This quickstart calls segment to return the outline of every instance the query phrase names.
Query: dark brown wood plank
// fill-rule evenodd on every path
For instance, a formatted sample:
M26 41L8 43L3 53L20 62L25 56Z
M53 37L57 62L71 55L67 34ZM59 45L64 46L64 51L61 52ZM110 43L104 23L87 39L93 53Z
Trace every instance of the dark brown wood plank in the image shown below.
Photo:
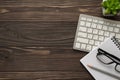
M12 47L9 48L1 48L1 52L5 54L7 54L5 55L9 57L3 60L5 61L2 63L1 64L0 71L4 72L5 71L9 71L7 72L14 71L24 71L22 72L27 71L78 71L78 68L80 68L80 65L79 58L86 54L80 54L80 52L76 53L77 52L70 49L56 49L52 48L50 49L42 48L42 49L38 47L37 49L37 47L31 48ZM73 63L74 62L76 63Z
M27 45L32 46L63 46L61 47L70 46L68 45L72 46L74 38L76 28L77 24L77 22L63 22L65 21L57 22L58 21L50 22L23 22L25 21L17 22L6 21L8 22L1 21L3 22L0 22L0 33L1 31L0 38L1 46L9 46L7 45L14 46L29 46Z
M82 79L90 80L91 77L88 76L88 74L86 74L83 72L73 72L75 71L71 72L70 70L70 72L58 71L50 71L52 72L48 71L43 71L45 72L3 72L0 74L2 78L2 79L7 80L11 80L9 79L14 80L42 80L40 79L45 80L84 80ZM85 76L85 78L81 78L84 76Z
M75 80L84 79L92 79L92 77L88 74L85 73L87 72L84 68L81 64L80 65L79 59L85 55L85 53L79 51L75 51L70 49L64 49L66 48L61 49L49 48L49 47L44 48L38 47L6 47L2 48L4 47L0 48L0 52L4 53L5 54L9 57L3 60L5 61L1 63L0 66L0 79L7 80L37 80L35 79L52 80L56 79L59 80L72 80L77 79Z
M84 1L78 0L63 0L65 1L56 0L52 1L52 2L48 0L41 1L37 0L33 1L29 0L23 1L25 0L20 1L22 0L14 1L9 0L5 1L7 0L2 0L0 4L0 8L6 10L7 12L5 13L1 12L0 17L0 21L9 21L7 20L12 21L77 21L78 19L78 17L80 13L89 14L91 15L103 17L102 15L101 0L100 1L96 0L92 1L94 0L88 0ZM120 18L119 17L115 17L116 20L120 20Z
M83 13L86 14L103 17L102 14L101 8L101 4L102 0L0 0L0 80L93 80L93 79L87 71L82 65L79 60L84 56L88 53L86 53L81 51L77 51L73 50L73 43L76 29L79 15ZM116 17L113 19L117 20L120 20L120 17Z
M15 7L39 7L43 6L44 7L49 6L53 7L51 6L56 7L58 7L56 6L64 8L65 7L79 6L82 5L87 6L91 4L92 5L98 5L95 3L98 3L102 1L103 0L97 0L99 1L93 0L95 1L91 0L84 0L86 1L78 0L61 0L63 1L59 0L51 0L53 1L49 0L33 0L35 1L31 0L0 0L1 3L0 4L1 8L2 6L5 7L3 6L8 7L12 7L10 6Z
M24 1L25 0L11 1L12 0L4 1L2 0L0 4L1 8L5 9L9 12L7 12L4 14L0 14L0 21L4 21L8 20L13 21L77 21L78 19L79 14L82 13L96 15L101 15L101 11L100 2L102 1L85 0L87 1L75 0L63 0L65 1L56 0L52 1L52 2L48 0L40 1L39 0L35 1L28 0ZM95 11L98 14L94 14Z

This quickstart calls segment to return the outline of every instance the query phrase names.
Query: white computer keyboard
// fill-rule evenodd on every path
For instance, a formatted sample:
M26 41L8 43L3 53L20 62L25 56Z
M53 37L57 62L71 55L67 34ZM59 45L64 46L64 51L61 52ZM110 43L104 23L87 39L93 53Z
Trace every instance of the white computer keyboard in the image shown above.
M111 36L115 36L116 38L120 39L120 21L118 21L110 20L98 17L88 15L82 14L80 14L78 22L78 24L77 28L74 42L73 49L80 50L88 52L92 50L94 48L100 44L107 38Z

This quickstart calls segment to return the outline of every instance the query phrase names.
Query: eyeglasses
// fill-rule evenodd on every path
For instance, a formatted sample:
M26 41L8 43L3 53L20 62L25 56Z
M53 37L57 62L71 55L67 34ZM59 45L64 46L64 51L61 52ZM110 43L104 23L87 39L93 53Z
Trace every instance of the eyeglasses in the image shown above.
M116 64L114 69L118 72L120 73L120 58L117 57L99 48L98 51L97 55L96 56L99 61L107 65L109 65L115 63Z

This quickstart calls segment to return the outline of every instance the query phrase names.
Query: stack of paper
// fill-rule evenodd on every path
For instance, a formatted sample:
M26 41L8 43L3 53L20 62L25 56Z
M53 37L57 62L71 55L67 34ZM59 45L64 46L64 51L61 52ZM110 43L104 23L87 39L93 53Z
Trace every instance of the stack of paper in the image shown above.
M114 78L114 77L103 73L93 69L87 66L87 65L91 65L96 67L106 72L111 73L117 76L120 76L120 73L116 71L115 72L115 68L114 70L116 64L114 64L106 65L99 61L96 57L97 52L98 53L97 49L98 51L98 48L100 48L110 53L111 54L112 54L120 58L120 48L117 46L116 45L115 41L112 40L111 37L107 39L103 42L103 43L94 49L84 57L81 59L80 60L80 61L90 73L95 79L96 80L120 80L120 79Z

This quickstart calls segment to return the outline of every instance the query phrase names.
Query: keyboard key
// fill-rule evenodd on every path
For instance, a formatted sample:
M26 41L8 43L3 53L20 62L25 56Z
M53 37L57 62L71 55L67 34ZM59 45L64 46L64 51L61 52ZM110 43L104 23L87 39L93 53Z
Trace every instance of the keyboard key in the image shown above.
M85 49L86 48L86 44L81 44L81 49Z
M92 47L91 45L87 45L86 49L90 51Z
M81 17L81 20L86 20L86 17Z
M89 27L91 26L91 23L90 22L86 22L86 26Z
M104 40L104 37L103 36L99 36L99 40L102 41Z
M98 34L98 30L97 29L93 29L93 34Z
M94 44L94 40L89 40L89 44L93 45Z
M95 45L97 46L101 43L99 41L95 41Z
M110 27L109 25L108 29L109 31L113 31L113 27Z
M97 23L99 21L97 19L93 19L93 22Z
M115 33L110 33L110 36L115 36Z
M92 49L96 48L98 46L93 46Z
M84 21L80 21L80 25L83 26L85 25L85 22Z
M104 33L104 31L100 30L99 33L99 35L103 35Z
M87 32L90 33L92 33L92 29L90 28L88 28Z
M119 32L119 28L114 28L114 32Z
M118 27L120 27L120 24L115 25Z
M104 24L103 29L103 30L107 30L108 26L105 26Z
M76 43L75 46L76 48L80 48L80 43Z
M82 32L78 32L78 36L83 37L87 37L87 33Z
M97 29L102 29L102 25L100 24L98 24L97 27Z
M115 26L117 25L113 23L109 24L114 27Z
M104 36L109 36L109 32L105 31L104 34Z
M90 18L86 18L88 19L86 20L91 22L93 20Z
M104 24L106 25L110 25L110 22L105 22Z
M103 24L105 22L100 20L99 19L98 23Z
M93 35L92 34L88 34L88 38L91 39L92 39Z
M80 32L81 31L86 32L87 28L85 27L79 27Z
M93 23L92 23L91 27L94 28L96 28L97 24Z
M84 38L77 38L77 41L83 43L88 43L89 40Z
M93 35L93 39L98 40L98 35Z
M120 40L120 34L116 34L116 38L119 38Z

